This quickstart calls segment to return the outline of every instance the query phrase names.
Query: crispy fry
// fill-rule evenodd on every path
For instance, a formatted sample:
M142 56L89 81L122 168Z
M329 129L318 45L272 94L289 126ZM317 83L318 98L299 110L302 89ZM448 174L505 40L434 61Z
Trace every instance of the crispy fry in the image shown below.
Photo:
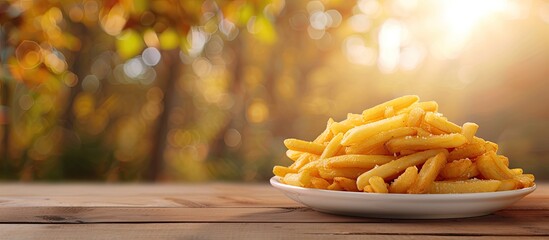
M519 168L512 168L514 169L510 169L510 170L515 176L520 175L524 174L523 173L523 169Z
M298 172L294 169L292 169L287 167L281 166L274 166L273 169L273 174L280 177L284 177L286 174L291 173L296 173Z
M310 142L302 140L290 138L285 140L284 141L285 146L290 150L305 152L312 153L312 154L321 155L325 148L325 146L321 144L313 142Z
M344 133L345 133L350 129L351 129L356 126L349 123L343 122L333 122L335 123L331 124L330 129L333 134Z
M317 155L312 154L308 153L303 153L295 162L290 165L290 168L298 170L310 162L315 161L320 157Z
M455 160L446 164L440 173L440 176L445 179L457 179L466 174L466 173L471 166L473 164L471 160L467 158L464 158L466 159Z
M422 108L418 107L416 107L410 111L406 125L410 127L419 127L422 121L425 114L425 112Z
M356 181L352 179L343 177L334 177L333 181L338 183L338 185L342 187L343 190L348 191L358 191L357 187L356 186Z
M347 147L347 153L354 154L364 154L369 152L377 148L382 147L389 139L400 137L414 135L418 132L415 128L407 127L401 127L378 133L367 139L355 145Z
M515 176L507 166L506 167L502 161L498 160L497 156L494 151L489 151L478 158L476 162L478 168L480 172L484 177L488 179L501 180L511 179Z
M522 168L509 169L509 158L497 154L498 145L475 136L479 126L474 123L467 122L461 126L450 121L438 111L438 105L435 101L419 102L418 96L410 95L394 99L365 110L360 114L347 113L347 118L339 122L329 119L323 132L310 142L291 138L285 140L286 154L293 162L288 166L273 166L273 173L284 183L301 187L345 191L356 191L376 193L458 193L514 190L534 186L535 177L531 174L525 174Z
M522 183L519 181L515 179L507 179L505 180L501 180L501 183L497 190L498 191L505 191L518 189L522 187Z
M304 153L302 152L291 150L287 150L286 152L286 156L292 160L295 161Z
M374 193L375 192L371 185L368 185L364 187L364 192L370 193Z
M489 151L493 151L497 153L498 148L498 144L494 143L495 142L485 141L485 148L487 152Z
M381 132L390 130L396 128L405 126L406 121L408 114L404 114L381 120L356 127L348 131L344 136L341 144L345 146L354 145L372 136Z
M462 130L461 127L449 121L439 113L430 112L426 112L424 117L424 121L430 125L445 132L446 133L461 133Z
M418 174L418 175L415 181L410 187L407 191L408 193L417 194L422 194L428 192L432 184L446 163L446 154L440 153L435 156L428 159L422 167Z
M414 128L417 132L417 136L422 137L427 137L433 135L432 133L420 127L414 127ZM421 124L420 125L421 127Z
M483 140L475 138L472 142L463 145L458 147L451 151L448 157L449 162L450 161L457 160L467 158L473 159L485 153L486 152L485 143Z
M386 146L389 151L393 153L399 152L403 150L423 150L441 148L453 148L461 146L466 143L466 139L463 135L454 133L452 134L435 135L426 137L414 137L410 136L395 138L387 141Z
M368 109L367 109L362 112L363 119L366 121L378 120L384 118L385 109L391 105L396 112L411 105L419 101L419 97L414 95L406 95L380 104Z
M347 115L347 119L344 120L340 122L335 122L330 125L331 132L334 134L342 133L346 133L349 129L355 128L354 127L366 124L367 122L363 119L361 114L354 114L350 113Z
M431 186L428 193L435 194L446 194L467 193L490 192L495 192L499 187L502 181L496 180L486 180L470 179L472 180L458 181L435 181Z
M322 189L327 189L330 184L329 182L322 178L316 177L312 177L311 179L311 183L313 188Z
M343 191L344 189L338 182L334 181L326 188L329 190Z
M406 193L410 186L415 182L418 175L418 169L416 166L412 166L407 168L406 169L403 174L402 174L391 183L389 188L389 192L392 193Z
M366 185L368 185L368 180L373 176L378 176L383 178L386 180L391 180L408 167L420 165L424 163L427 159L436 155L440 153L448 154L446 149L434 149L420 152L403 157L380 166L363 173L357 178L357 186L359 190L363 190Z
M332 168L360 168L368 170L373 168L377 165L381 165L389 162L396 159L394 156L378 155L341 155L343 156L338 156L327 159L324 161L327 167Z
M315 143L321 144L325 142L330 141L333 136L333 135L330 129L331 129L330 126L334 123L335 123L333 119L331 118L329 118L328 122L327 122L325 130L318 136L312 141Z
M468 143L473 142L474 138L475 135L479 127L477 124L469 122L467 122L463 124L461 133L467 138L467 141Z
M506 157L502 155L498 155L497 158L500 161L507 167L509 167L509 159Z
M355 179L361 174L366 171L366 169L358 168L333 168L319 167L318 170L321 177L328 180L333 180L334 177L343 177L348 178Z
M321 159L328 158L334 156L338 153L342 146L340 144L343 137L343 133L339 133L331 139L327 146L325 148L320 157Z
M404 156L412 154L419 152L415 150L408 150L406 149L399 152L400 157L401 156Z
M398 111L397 110L397 115L399 114L408 113L413 109L418 107L422 109L426 112L437 112L438 110L438 103L437 103L434 101L427 101L425 102L418 102L413 104L408 107L402 109Z
M530 187L532 187L534 184L535 178L533 174L523 174L515 176L513 178L521 183L521 188Z
M384 145L380 145L382 146L375 147L375 148L370 150L365 153L367 155L394 155L390 153L389 152Z
M382 178L378 176L372 176L368 181L370 184L375 193L388 193L387 185L386 184L383 178Z
M389 118L395 116L395 111L393 107L394 106L390 106L386 107L386 108L384 112L384 118Z
M447 133L429 124L424 121L422 121L419 127L429 132L429 136L432 135L438 135L445 134Z
M307 170L309 171L305 171L297 173L290 173L286 174L282 180L285 183L291 185L302 187L308 187L308 188L312 187L312 184L311 179L316 176L314 176L313 170Z

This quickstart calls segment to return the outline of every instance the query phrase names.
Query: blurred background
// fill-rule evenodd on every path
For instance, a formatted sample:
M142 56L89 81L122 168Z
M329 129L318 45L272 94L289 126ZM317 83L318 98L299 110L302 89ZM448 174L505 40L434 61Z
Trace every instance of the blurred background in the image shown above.
M332 117L337 121L381 102L406 94L417 94L424 100L436 100L439 104L439 111L458 124L470 121L480 124L478 135L499 144L501 153L510 157L512 167L521 167L543 180L549 177L549 105L549 2L538 0L507 1L431 0L350 1L338 0L304 1L272 0L237 1L219 0L197 1L158 0L9 0L0 2L0 179L7 181L206 181L214 180L241 181L264 181L272 176L272 166L276 164L288 165L282 140L289 137L312 139L322 131L328 118Z

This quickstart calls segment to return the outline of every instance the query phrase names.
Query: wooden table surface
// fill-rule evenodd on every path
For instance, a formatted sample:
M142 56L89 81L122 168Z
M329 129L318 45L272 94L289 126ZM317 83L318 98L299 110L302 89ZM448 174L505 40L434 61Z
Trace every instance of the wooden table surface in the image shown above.
M510 207L487 216L458 219L436 220L403 220L349 217L319 213L289 199L276 189L266 184L223 183L158 185L148 184L119 184L115 185L95 184L34 184L0 183L0 239L294 239L461 239L465 238L484 239L521 239L528 238L549 239L549 183L539 183L536 191Z

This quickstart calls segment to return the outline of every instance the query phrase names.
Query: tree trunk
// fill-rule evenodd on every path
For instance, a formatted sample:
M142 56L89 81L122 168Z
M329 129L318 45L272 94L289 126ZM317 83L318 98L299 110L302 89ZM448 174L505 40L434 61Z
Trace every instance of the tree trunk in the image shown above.
M0 107L4 106L4 108L0 108L0 115L3 115L5 118L5 122L0 122L0 127L2 127L2 136L0 136L0 159L2 166L2 171L1 176L7 177L9 173L9 145L10 127L8 107L10 103L10 91L8 83L8 79L7 73L10 71L6 68L7 56L7 35L4 31L4 27L0 27L0 66L5 75L0 77Z
M173 107L175 97L177 92L176 87L181 75L181 62L179 59L179 48L162 52L163 62L162 67L166 68L166 71L157 71L160 72L167 72L167 76L165 76L166 81L161 87L164 93L163 106L163 110L160 115L157 123L155 135L148 168L145 172L145 178L149 181L158 181L161 177L160 173L162 170L164 162L164 156L167 140L167 136L169 129L169 119L171 111Z

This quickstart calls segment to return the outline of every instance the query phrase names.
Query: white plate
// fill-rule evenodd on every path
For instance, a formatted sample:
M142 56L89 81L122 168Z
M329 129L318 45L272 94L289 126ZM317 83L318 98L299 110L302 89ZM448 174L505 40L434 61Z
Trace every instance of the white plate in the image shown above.
M470 217L486 215L505 208L511 205L535 190L536 186L517 190L485 193L445 194L387 194L352 192L312 189L293 186L285 184L280 182L279 177L274 176L270 180L271 185L280 190L288 197L309 207L317 211L336 214L367 217L413 219L433 219Z

